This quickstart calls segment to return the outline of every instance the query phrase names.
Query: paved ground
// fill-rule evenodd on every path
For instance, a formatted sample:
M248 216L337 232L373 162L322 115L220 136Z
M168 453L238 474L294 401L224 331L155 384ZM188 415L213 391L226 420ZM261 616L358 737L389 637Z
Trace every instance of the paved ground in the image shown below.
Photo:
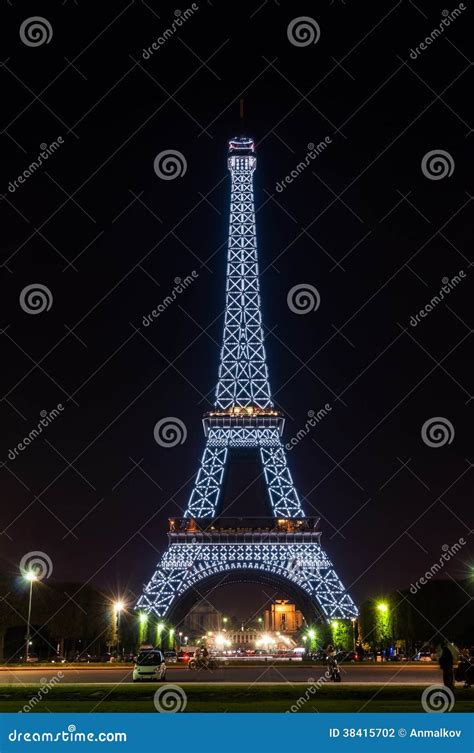
M192 672L180 666L168 666L167 682L253 683L258 682L280 683L288 681L293 683L317 681L324 673L325 667L321 665L307 666L285 666L279 665L275 667L226 667L212 672L206 671ZM392 663L379 666L356 665L350 664L341 666L342 683L393 684L422 684L429 685L441 682L441 674L437 665L404 666ZM60 666L51 668L0 670L0 684L40 683L43 678L50 680L59 671L65 673L61 683L109 683L113 684L131 682L132 666L125 667L66 669Z

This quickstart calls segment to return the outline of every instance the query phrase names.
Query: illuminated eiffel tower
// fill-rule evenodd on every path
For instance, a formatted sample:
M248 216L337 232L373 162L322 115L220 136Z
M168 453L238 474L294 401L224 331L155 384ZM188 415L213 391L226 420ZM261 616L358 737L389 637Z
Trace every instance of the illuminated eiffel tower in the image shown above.
M281 440L285 417L273 406L268 377L261 314L253 183L256 160L254 142L248 138L240 137L229 141L228 164L232 179L224 329L214 410L205 414L203 421L206 443L201 463L184 518L170 520L169 545L136 606L146 612L171 619L183 616L193 604L221 582L250 580L275 585L296 599L305 614L322 621L336 618L349 619L357 616L357 610L321 546L317 520L306 517L292 479ZM222 488L226 464L232 463L233 452L244 452L246 448L252 448L259 453L270 504L271 518L226 518L219 514Z

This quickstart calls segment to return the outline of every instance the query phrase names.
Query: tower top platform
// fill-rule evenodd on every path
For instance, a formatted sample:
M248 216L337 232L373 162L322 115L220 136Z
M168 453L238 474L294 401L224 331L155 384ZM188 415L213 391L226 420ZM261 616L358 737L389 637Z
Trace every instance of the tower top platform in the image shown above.
M229 141L228 146L228 152L230 157L237 154L240 156L247 156L255 154L255 145L253 139L245 136L241 136L233 138Z

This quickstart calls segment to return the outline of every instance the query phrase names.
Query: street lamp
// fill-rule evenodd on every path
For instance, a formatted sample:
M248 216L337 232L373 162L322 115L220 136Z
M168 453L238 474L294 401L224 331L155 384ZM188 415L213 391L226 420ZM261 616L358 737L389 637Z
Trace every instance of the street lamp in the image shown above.
M24 575L25 579L30 583L29 592L29 601L27 623L26 646L26 662L28 662L29 656L30 632L31 615L32 601L32 595L33 583L39 578L34 570L29 570Z
M165 623L161 622L158 622L156 628L156 634L157 644L161 649L162 641L162 633L165 628Z
M384 602L379 602L377 605L377 609L381 612L386 612L388 611L388 607L386 603Z
M353 645L353 649L355 652L356 648L355 628L356 619L355 617L351 618L352 628Z
M121 600L114 602L114 612L116 623L117 647L117 655L120 656L120 617L121 613L124 609L124 603Z

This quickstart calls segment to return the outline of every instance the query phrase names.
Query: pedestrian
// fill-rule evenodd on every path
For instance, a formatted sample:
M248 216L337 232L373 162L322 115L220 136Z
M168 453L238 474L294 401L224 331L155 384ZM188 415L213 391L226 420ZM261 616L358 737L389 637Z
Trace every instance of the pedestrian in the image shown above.
M464 687L469 688L474 684L474 645L469 650L469 656L466 656L464 664Z
M454 680L453 661L453 657L451 652L445 640L442 645L442 650L441 655L439 659L439 665L442 671L443 675L443 684L451 690L454 690Z

